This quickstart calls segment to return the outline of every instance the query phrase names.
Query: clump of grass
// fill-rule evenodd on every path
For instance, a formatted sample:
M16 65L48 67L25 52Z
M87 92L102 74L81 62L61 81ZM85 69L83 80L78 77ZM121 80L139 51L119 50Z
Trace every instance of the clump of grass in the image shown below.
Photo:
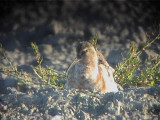
M159 39L160 39L160 34L159 34L153 39L149 39L143 46L141 50L138 50L138 45L134 44L136 43L131 43L129 52L128 53L128 57L124 58L123 56L123 61L116 66L114 74L115 81L121 85L122 86L128 85L139 86L149 86L157 84L159 84L158 81L159 79L160 81L159 75L160 77L160 59L159 57L150 59L149 61L148 58L145 62L140 59L140 55L141 55L143 51L145 51L148 46L149 46L154 42ZM98 35L97 35L91 38L91 43L97 50L97 45Z
M66 77L64 73L61 73L47 66L47 68L42 67L42 64L41 66L43 59L40 54L38 48L38 47L35 43L31 43L31 45L34 51L34 53L36 57L36 61L38 65L36 67L32 67L35 73L39 78L40 79L45 83L52 86L53 87L59 89L60 87L60 89L64 88L64 84L60 82L59 81L59 80L64 79L66 78L64 77Z
M129 50L128 56L127 58L123 58L123 62L119 63L116 67L114 75L115 76L115 80L121 85L123 86L127 85L140 86L149 86L153 85L158 84L159 77L160 73L160 67L159 69L160 61L159 55L157 58L147 59L146 61L142 61L140 58L140 54L141 55L143 51L145 51L148 46L149 46L155 41L159 39L160 39L160 34L158 34L154 39L150 40L149 39L147 43L145 43L141 50L138 50L138 48L136 44L135 43L131 43L130 48L130 52Z
M97 49L97 46L98 34L95 34L95 36L91 37L91 41L89 42L95 47L93 48Z
M41 56L39 52L38 47L35 43L31 43L31 45L33 49L35 56L37 64L37 66L32 66L33 69L35 74L40 80L40 86L42 86L49 85L53 87L53 88L60 89L64 88L64 83L63 83L59 81L65 79L65 74L63 73L61 73L47 66L47 68L42 67L43 58ZM29 73L23 71L19 71L17 70L17 66L14 66L11 60L9 60L5 54L4 50L3 49L1 44L0 47L0 55L8 62L9 66L5 66L5 65L1 63L0 73L1 72L2 72L8 76L12 76L19 79L22 82L18 82L18 85L26 84L32 86L30 85L36 84L33 79L34 79L32 75Z
M23 71L18 71L17 66L14 66L11 60L7 58L6 53L5 55L5 50L3 49L1 43L0 46L0 53L1 59L5 59L8 64L6 67L5 65L1 63L0 66L0 72L1 72L6 75L9 76L15 77L16 78L20 80L21 81L16 84L20 85L27 84L27 85L31 85L32 83L30 82L32 78L31 75Z

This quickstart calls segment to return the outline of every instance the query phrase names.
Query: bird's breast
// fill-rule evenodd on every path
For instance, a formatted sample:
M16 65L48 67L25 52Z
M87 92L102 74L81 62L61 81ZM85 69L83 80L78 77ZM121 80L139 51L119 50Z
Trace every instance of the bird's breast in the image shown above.
M88 80L92 80L96 79L98 72L98 65L92 65L86 64L79 62L76 67L76 73L78 78L80 78Z

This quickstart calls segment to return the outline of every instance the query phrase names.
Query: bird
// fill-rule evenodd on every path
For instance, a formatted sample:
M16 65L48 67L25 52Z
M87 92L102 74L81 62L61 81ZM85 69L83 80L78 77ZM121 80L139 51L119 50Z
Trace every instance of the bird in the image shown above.
M96 91L101 93L114 92L118 92L118 89L117 84L114 80L113 73L114 73L114 69L110 66L101 52L94 47L91 43L86 41L83 41L79 43L76 49L77 56L76 57L71 64L68 69L66 73L67 73L67 80L66 85L65 85L67 89L75 88L76 89L83 89L91 91Z

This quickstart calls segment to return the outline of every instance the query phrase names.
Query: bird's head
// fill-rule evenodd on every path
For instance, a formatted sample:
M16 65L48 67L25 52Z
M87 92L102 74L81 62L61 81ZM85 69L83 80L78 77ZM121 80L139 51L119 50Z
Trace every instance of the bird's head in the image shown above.
M82 43L81 41L78 45L76 50L77 54L77 58L80 59L92 58L92 56L97 56L96 51L94 47L91 43L84 41Z

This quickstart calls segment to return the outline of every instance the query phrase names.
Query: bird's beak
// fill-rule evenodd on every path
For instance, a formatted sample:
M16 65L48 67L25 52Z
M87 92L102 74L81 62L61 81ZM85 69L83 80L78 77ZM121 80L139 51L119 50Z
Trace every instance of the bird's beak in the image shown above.
M72 63L71 63L66 72L66 75L68 75L68 73L72 67L73 66L80 60L76 57Z

